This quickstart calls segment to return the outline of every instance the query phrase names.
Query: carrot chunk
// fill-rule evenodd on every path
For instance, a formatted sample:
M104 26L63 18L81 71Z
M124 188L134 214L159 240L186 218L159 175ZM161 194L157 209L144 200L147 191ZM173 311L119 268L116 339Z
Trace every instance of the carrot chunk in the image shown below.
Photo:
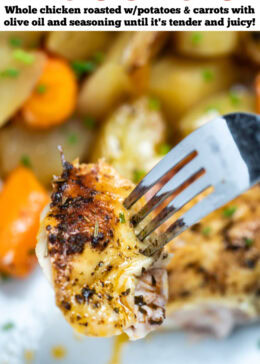
M3 189L0 194L0 271L11 275L18 278L26 277L32 270L36 263L36 258L34 252L36 241L36 237L39 227L40 215L44 207L49 201L49 197L47 193L37 180L31 171L24 167L18 167L10 174L4 185Z
M22 114L26 124L32 127L42 129L51 127L63 123L69 117L70 117L74 110L76 105L77 93L77 82L75 74L68 63L64 60L57 58L49 58L46 64L43 72L32 94L22 107Z

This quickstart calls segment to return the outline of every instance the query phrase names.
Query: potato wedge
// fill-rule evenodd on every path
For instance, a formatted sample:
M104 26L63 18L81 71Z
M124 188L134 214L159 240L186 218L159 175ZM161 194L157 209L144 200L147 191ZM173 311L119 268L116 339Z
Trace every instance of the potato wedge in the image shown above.
M4 42L9 45L13 47L35 48L39 45L43 37L46 32L36 31L0 31L0 43Z
M224 32L220 31L204 32L193 32L177 32L172 34L173 43L173 47L177 49L177 52L181 55L192 57L201 58L212 58L226 56L232 54L236 49L238 45L239 37L237 32Z
M105 50L109 46L111 41L113 38L113 32L92 32L88 31L74 32L73 31L63 32L58 31L56 32L50 32L47 38L46 42L46 46L49 51L64 57L70 61L86 59L92 56L96 52Z
M173 57L165 57L154 64L151 71L150 89L150 93L161 100L163 108L169 120L174 121L186 112L197 103L204 98L229 87L239 76L237 68L232 61L225 59L214 61L195 61Z
M98 119L101 119L108 115L120 102L130 96L136 96L148 89L149 80L149 67L151 59L156 55L163 45L166 38L167 34L163 32L124 32L118 36L108 54L105 62L93 75L86 79L82 87L79 98L78 109L81 115L90 115Z
M250 91L244 88L240 88L236 90L232 90L220 93L209 98L202 102L191 111L186 114L179 122L179 126L182 136L185 136L196 129L215 117L229 113L242 111L247 112L256 112L256 105L255 95Z
M158 152L158 146L165 141L165 124L159 111L151 110L148 98L142 98L131 104L126 104L118 108L102 127L95 144L91 160L96 161L100 158L104 158L110 164L117 169L117 171L125 177L131 179L136 183L140 177L151 169L158 161L161 157Z
M72 160L78 157L82 160L88 155L93 137L93 131L87 129L82 122L72 120L66 124L46 131L34 131L25 127L19 119L4 128L0 129L0 165L1 175L5 177L19 164L23 164L31 168L39 180L45 185L49 185L54 174L57 175L61 172L61 166L60 155L57 149L57 145L61 145L68 160Z
M43 70L46 58L42 52L32 52L28 53L33 57L33 63L28 64L14 58L14 50L7 46L1 45L0 50L0 127L18 110L30 95L40 76Z

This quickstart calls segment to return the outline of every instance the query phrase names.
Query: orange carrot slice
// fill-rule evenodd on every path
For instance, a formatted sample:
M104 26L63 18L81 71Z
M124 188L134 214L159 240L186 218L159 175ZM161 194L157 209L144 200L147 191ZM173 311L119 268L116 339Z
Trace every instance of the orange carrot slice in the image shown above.
M49 201L49 197L47 193L37 180L32 172L28 169L24 167L17 167L10 175L6 181L0 195L0 271L11 275L18 278L22 278L28 275L36 264L36 258L34 252L36 241L36 237L39 227L40 214L44 207Z
M26 124L35 128L43 129L44 128L48 128L63 123L72 114L76 106L77 92L77 82L76 77L70 66L66 61L59 58L51 58L47 60L43 73L38 82L33 93L25 103L22 108L22 113Z

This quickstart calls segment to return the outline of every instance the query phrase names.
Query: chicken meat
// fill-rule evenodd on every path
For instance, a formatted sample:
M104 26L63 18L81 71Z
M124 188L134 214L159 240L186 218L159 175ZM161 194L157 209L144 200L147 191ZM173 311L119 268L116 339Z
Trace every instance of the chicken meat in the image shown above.
M147 246L137 239L130 221L130 212L123 207L124 199L134 187L132 183L122 177L111 167L101 161L96 164L79 164L77 160L72 164L63 160L63 171L60 177L55 178L53 184L52 202L43 213L36 251L40 264L55 290L56 303L71 326L80 333L91 336L109 336L116 335L126 332L131 339L137 339L143 337L163 323L165 316L165 308L168 293L167 274L164 264L167 254L162 251L155 257L147 257L140 252Z
M226 206L214 212L172 241L167 247L168 252L173 255L168 266L169 288L169 299L167 309L167 318L164 328L181 328L212 333L219 337L223 337L229 334L235 326L253 322L259 319L260 315L260 186L258 185L237 198Z

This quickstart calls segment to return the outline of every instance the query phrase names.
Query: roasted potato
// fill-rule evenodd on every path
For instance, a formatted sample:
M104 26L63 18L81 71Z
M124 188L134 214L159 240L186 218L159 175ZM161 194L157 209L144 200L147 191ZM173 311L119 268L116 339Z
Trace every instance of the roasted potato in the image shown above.
M193 31L191 32L177 32L172 34L173 44L174 49L177 49L177 52L181 55L192 57L201 58L212 58L226 56L232 54L236 49L238 45L239 37L237 32L225 32L221 31L203 32L197 32Z
M50 32L47 38L46 45L47 49L51 52L64 57L70 61L86 59L92 56L95 52L104 50L108 48L113 37L113 33L109 32L72 32L74 31L62 32L58 31L56 32Z
M179 128L183 137L196 129L215 117L229 113L242 111L247 112L256 112L255 101L255 97L253 93L244 88L238 88L240 89L229 90L231 91L222 92L207 99L202 102L191 111L186 114L179 122Z
M118 104L129 96L136 96L143 92L148 88L149 78L149 68L151 59L156 55L163 45L166 38L167 34L163 32L126 32L120 34L116 40L108 53L104 63L92 76L87 78L83 85L79 96L78 109L81 115L90 115L100 120L109 114Z
M43 184L48 185L51 181L53 174L58 175L61 171L61 166L60 155L57 149L57 145L61 145L68 160L72 160L78 157L83 160L90 150L90 147L93 135L93 131L87 129L82 122L72 120L66 124L46 131L33 131L27 128L18 120L17 120L4 128L0 129L0 167L1 173L4 177L19 164L24 164L32 169L35 173L37 177Z
M91 160L96 161L100 158L104 158L110 164L117 169L120 174L125 177L131 179L135 182L153 167L160 158L158 151L158 146L165 142L165 124L159 111L151 109L150 101L146 98L142 98L131 104L126 104L118 108L102 127L95 144Z
M163 108L169 120L174 121L181 116L197 103L204 98L229 87L238 77L238 72L236 67L233 62L227 59L223 59L216 61L195 61L173 57L165 57L154 64L151 71L150 90L151 94L157 97L161 100Z
M42 52L28 52L27 54L31 59L32 63L27 63L17 59L14 56L14 50L10 47L2 45L0 47L0 76L1 80L0 85L0 126L2 126L23 104L30 95L38 80L43 70L46 58Z
M37 31L0 31L0 43L5 43L13 47L14 48L18 47L31 48L36 48L40 43L43 38L45 32Z

